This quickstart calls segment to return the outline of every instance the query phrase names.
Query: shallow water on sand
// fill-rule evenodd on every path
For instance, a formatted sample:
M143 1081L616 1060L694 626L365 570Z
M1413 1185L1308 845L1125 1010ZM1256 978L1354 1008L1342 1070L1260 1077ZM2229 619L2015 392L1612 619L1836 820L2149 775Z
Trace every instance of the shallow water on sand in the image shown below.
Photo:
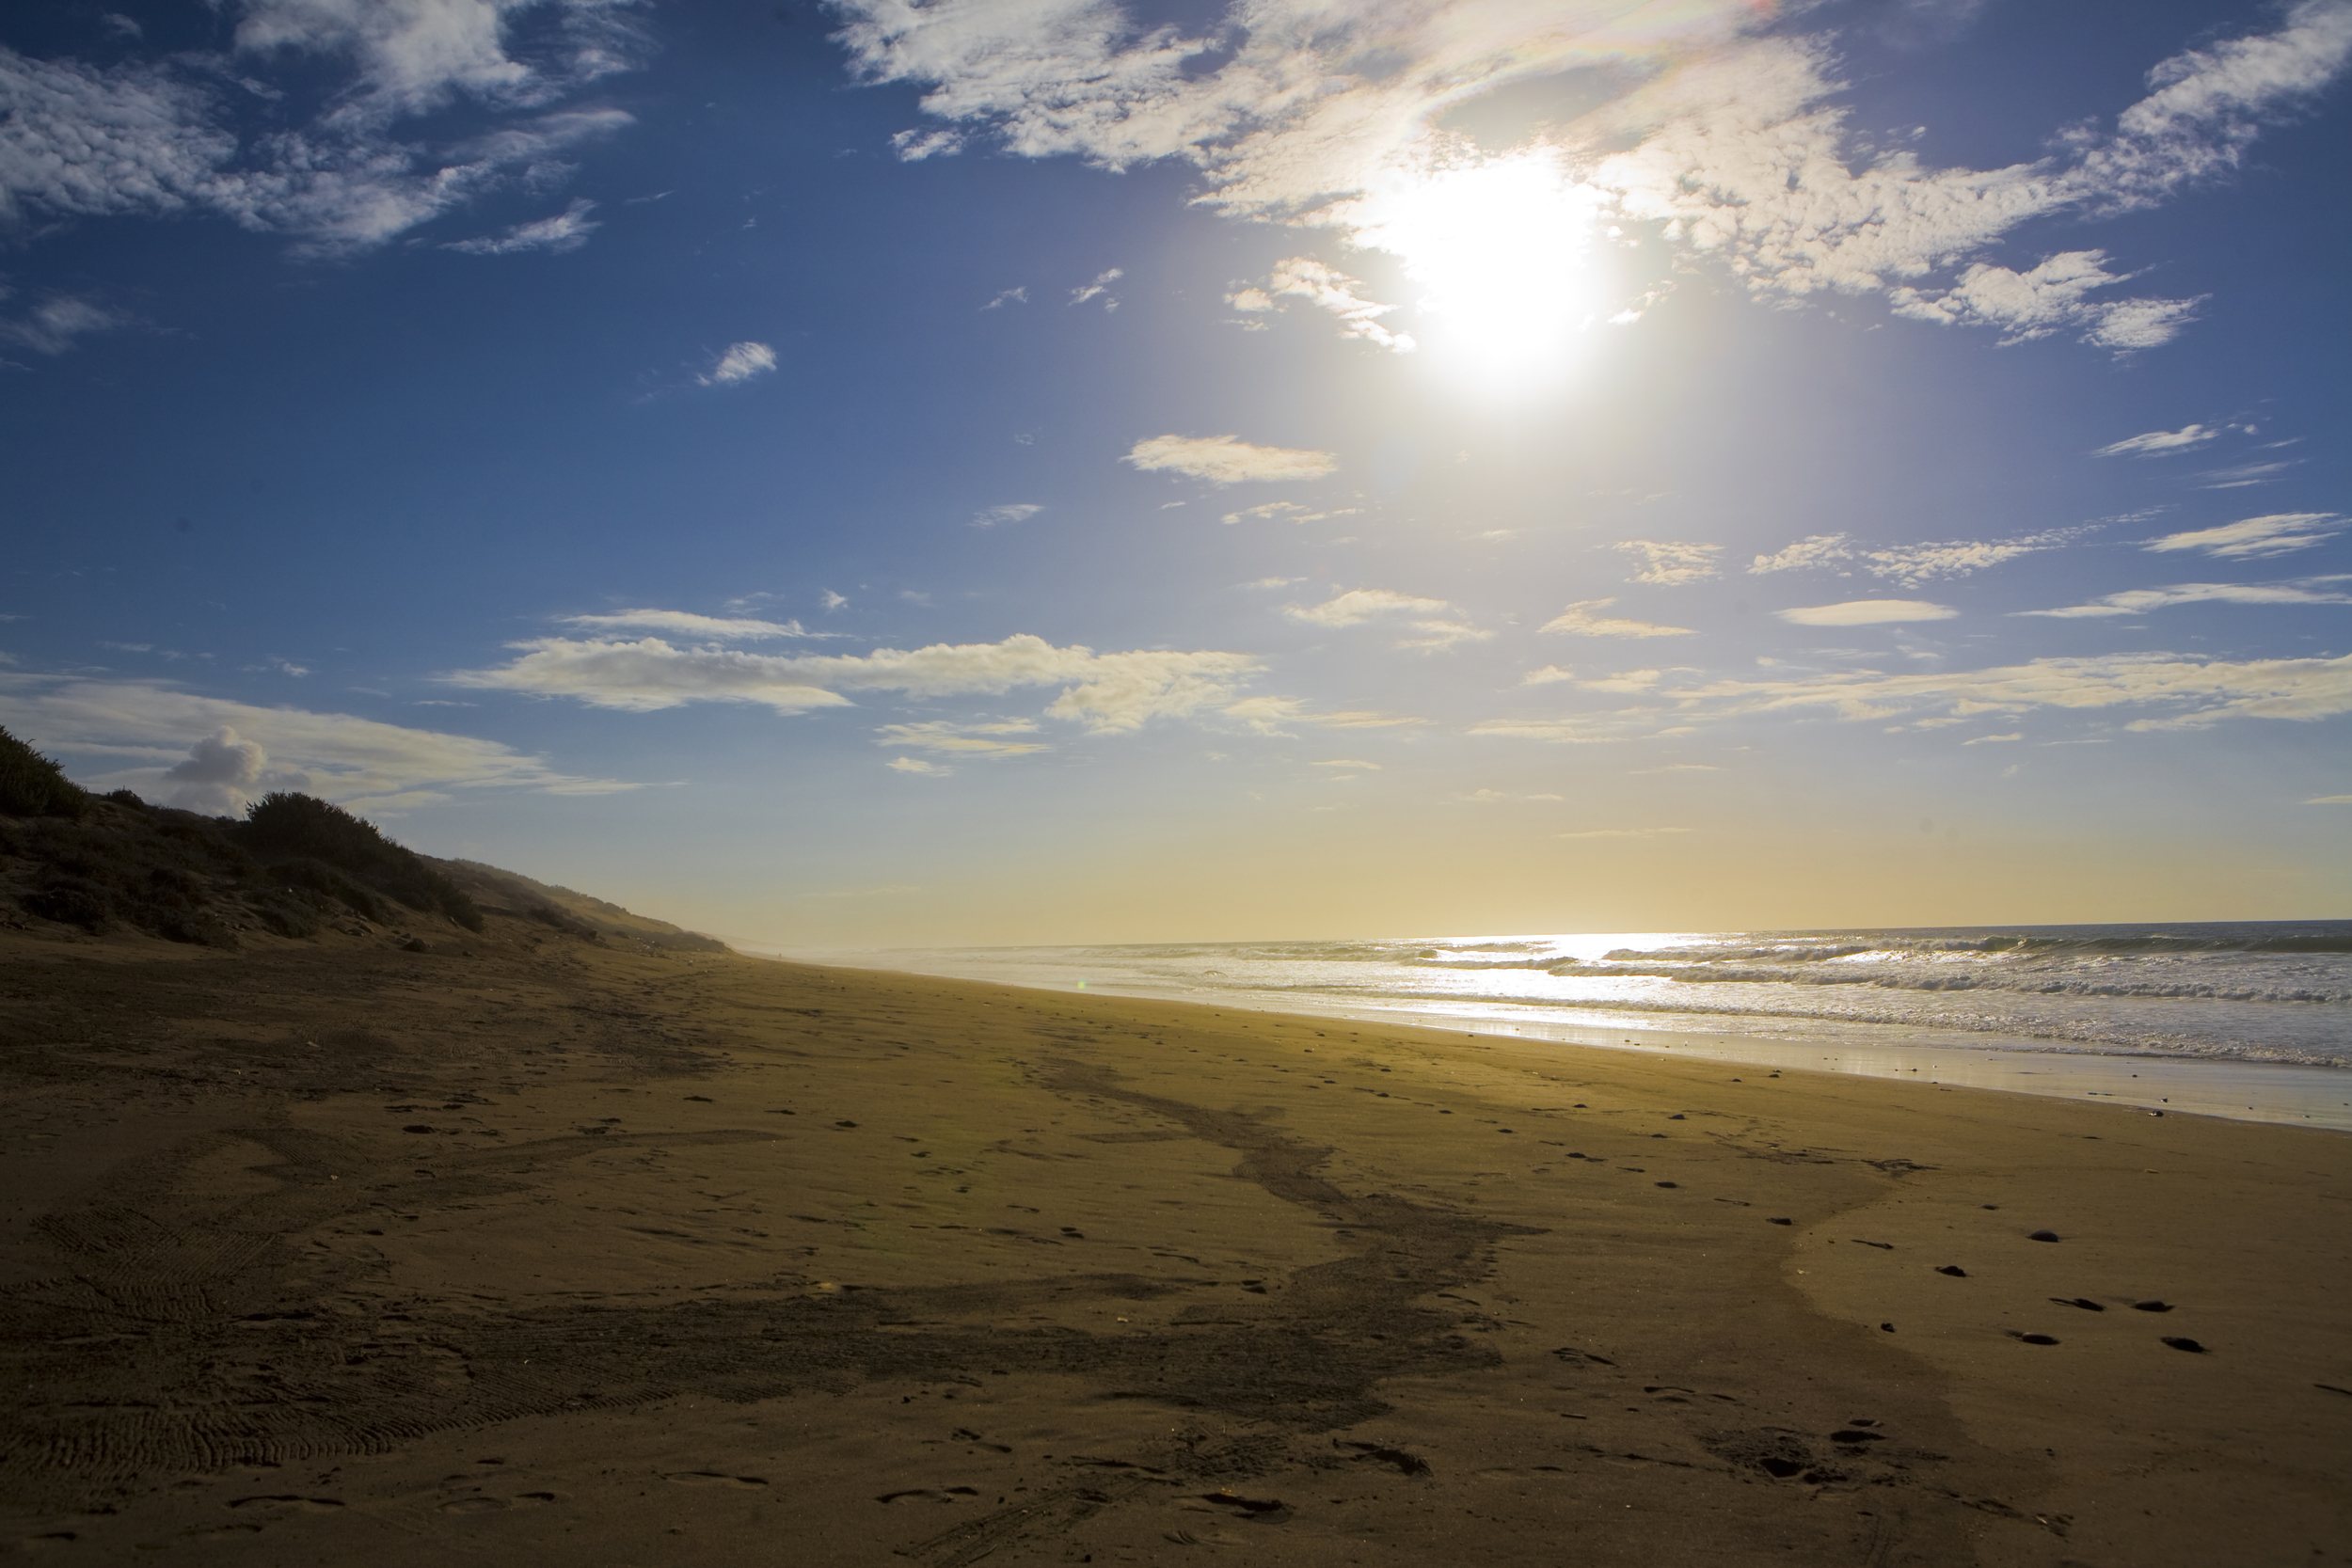
M1923 1079L2033 1093L2103 1097L2236 1117L2352 1129L2352 921L1782 932L1552 934L1368 941L797 952L805 958L1036 987L1209 1003L1280 1012L1464 1028L1467 1032L1623 1048L1673 1050L1771 1066Z

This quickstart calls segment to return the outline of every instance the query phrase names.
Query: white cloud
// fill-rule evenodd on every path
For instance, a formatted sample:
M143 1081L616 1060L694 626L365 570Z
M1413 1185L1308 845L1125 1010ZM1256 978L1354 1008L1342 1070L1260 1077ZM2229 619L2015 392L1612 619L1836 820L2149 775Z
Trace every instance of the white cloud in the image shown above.
M2352 595L2330 590L2326 585L2352 580L2352 576L2328 576L2274 584L2229 584L2197 583L2116 593L2081 605L2047 610L2012 612L2016 615L2064 619L2097 618L2134 615L2183 604L2209 602L2268 606L2352 604Z
M1518 684L1522 686L1533 686L1560 683L1576 679L1574 672L1555 665L1547 665L1538 669L1526 672Z
M824 610L834 611L845 607L850 602L847 597L832 590L824 590L821 595L821 603Z
M117 329L129 324L129 318L79 296L51 295L22 315L0 319L0 342L12 343L44 355L60 355L74 346L76 339L89 334ZM0 288L0 298L6 298L7 291Z
M2329 804L2352 804L2352 794L2316 797L2306 800L2303 803L2308 805Z
M1777 617L1793 624L1815 626L1842 626L1943 620L1951 618L1960 613L1954 608L1920 600L1875 599L1776 610Z
M1008 304L1027 304L1028 300L1025 286L1018 286L999 292L981 309L998 309Z
M2145 456L2165 454L2196 447L2213 439L2220 434L2218 429L2192 422L2177 432L2154 431L2120 440L2092 451L2093 456Z
M186 759L166 769L154 787L154 797L160 803L214 816L237 815L252 800L273 790L304 791L311 784L310 774L297 770L269 768L266 752L258 744L241 739L234 729L226 726L194 743Z
M2056 530L1997 541L1939 541L1876 548L1861 548L1849 534L1812 535L1772 555L1757 555L1747 569L1750 575L1817 568L1844 562L1910 589L1939 578L1959 578L2023 556L2063 546L2091 531L2087 527Z
M1642 583L1675 586L1710 578L1717 575L1714 563L1723 547L1717 545L1669 541L1630 540L1614 543L1610 547L1641 557L1645 563L1629 580Z
M235 33L235 56L192 54L101 69L70 59L37 60L0 47L0 94L11 110L0 137L0 217L18 222L33 210L57 218L212 213L256 230L293 234L311 252L349 251L380 244L518 177L539 186L563 177L565 150L633 122L619 109L547 111L564 93L633 63L643 52L625 4L580 0L516 6L509 0L249 0ZM288 94L236 69L285 70L307 87L320 80L324 62L326 109L304 124L274 119L239 136L240 105L258 98L278 105ZM460 109L471 114L474 131L434 146L395 136L394 120ZM233 79L245 96L222 90Z
M945 777L952 773L953 769L921 758L900 755L892 759L884 765L892 770L906 774L934 777Z
M1220 709L1223 715L1245 724L1261 735L1275 736L1288 734L1281 725L1295 723L1335 729L1363 729L1417 726L1429 721L1419 718L1361 710L1343 710L1320 714L1308 712L1303 699L1271 696L1244 698Z
M2294 513L2257 516L2210 529L2178 532L2144 542L2144 547L2153 553L2195 550L2224 559L2256 559L2310 547L2336 536L2343 529L2326 526L2341 522L2340 515L2329 513Z
M2352 658L2285 658L2236 662L2148 653L2046 659L1973 672L1891 675L1867 671L1792 681L1724 682L1677 695L1696 715L1724 716L1827 706L1847 721L1879 721L1925 708L1969 716L1994 712L2018 713L2042 707L2084 711L2121 706L2168 706L2180 710L2169 718L2133 720L2126 727L2140 731L2197 727L2234 716L2313 720L2352 711Z
M1245 313L1263 313L1276 309L1281 298L1299 297L1340 319L1341 336L1359 339L1393 352L1411 353L1418 347L1413 337L1390 331L1376 320L1398 308L1366 299L1356 292L1363 286L1357 280L1311 257L1291 257L1276 263L1263 287L1246 287L1227 296L1227 302Z
M1330 628L1359 625L1378 614L1400 613L1432 615L1449 608L1447 601L1417 597L1381 589L1359 589L1342 593L1317 606L1286 606L1283 613L1295 620Z
M1496 634L1493 630L1480 628L1462 623L1438 620L1420 620L1411 623L1411 629L1419 635L1402 639L1396 644L1399 648L1435 652L1447 650L1465 642L1490 641Z
M2024 739L2023 731L2010 734L1980 736L1963 742L1963 746L2016 742Z
M721 618L682 611L650 609L630 609L604 614L584 614L556 617L562 624L592 630L642 629L704 637L720 641L754 641L776 638L821 638L843 634L810 632L796 620L780 623L750 618Z
M1089 283L1070 291L1069 306L1076 306L1104 295L1110 284L1124 276L1123 269L1113 267L1099 274ZM1116 309L1117 301L1114 297L1104 300L1104 309Z
M1381 765L1368 761L1354 759L1327 759L1311 762L1310 766L1319 768L1343 768L1375 771L1382 770Z
M1006 756L1031 753L1051 749L1044 742L1007 740L1004 736L1035 734L1040 726L1029 721L1005 721L962 724L943 721L882 725L876 733L883 737L878 744L967 755Z
M777 362L775 353L770 345L754 341L741 341L733 344L720 356L711 372L697 378L704 386L738 384L775 370Z
M1653 220L1684 254L1715 259L1761 296L1891 291L1915 312L2025 335L2065 327L2115 349L2153 346L2179 327L2183 301L2085 299L2098 286L2076 251L2024 271L1969 266L1947 287L1923 283L2031 219L2069 211L2103 214L2146 207L2236 166L2265 123L2291 113L2338 74L2352 45L2352 13L2338 0L2297 0L2275 29L2177 55L2150 71L2146 95L2102 131L2086 122L2062 133L2050 157L1994 170L1935 169L1900 151L1852 167L1828 39L1767 35L1772 10L1729 0L1662 6L1566 8L1505 0L1340 8L1279 0L1238 10L1208 37L1136 24L1106 0L1009 5L988 0L843 0L853 66L864 79L923 84L927 113L1026 157L1077 154L1112 168L1173 157L1205 172L1204 203L1240 216L1297 219L1336 229L1356 244L1391 248L1438 298L1466 277L1517 262L1488 233L1527 234L1532 213L1559 212L1539 250L1546 273L1501 312L1541 318L1604 201L1622 218ZM1443 112L1504 86L1595 67L1639 85L1546 138L1489 153L1433 127ZM1517 179L1544 199L1473 203L1486 225L1422 221L1452 191Z
M1139 651L1099 655L1083 646L1057 647L1035 636L1016 635L992 644L937 644L914 650L880 649L864 656L768 656L711 647L680 649L654 637L629 641L546 639L512 644L518 656L498 669L458 672L443 678L459 687L574 698L596 706L645 712L697 702L750 702L787 714L851 705L837 690L889 690L923 697L1001 693L1021 687L1062 685L1066 689L1044 709L1048 716L1083 723L1095 733L1132 731L1152 718L1192 716L1232 702L1234 687L1261 667L1248 655L1216 652Z
M1337 517L1361 515L1361 508L1340 508L1319 510L1286 501L1276 501L1247 508L1223 515L1221 521L1228 526L1248 521L1287 521L1302 525Z
M2092 249L2057 254L2024 274L1988 263L1970 264L1949 289L1930 292L1899 285L1888 292L1895 315L1941 324L1983 325L2001 330L2003 345L2042 338L2061 329L2081 328L2082 341L2123 351L2160 346L2194 319L2190 312L2201 300L2139 299L2093 302L2088 294L2129 279L2106 271L2105 252Z
M1248 482L1302 481L1326 477L1338 468L1334 454L1316 451L1258 446L1241 441L1237 436L1192 437L1169 435L1138 441L1123 460L1145 471L1170 471L1219 484Z
M541 759L487 740L394 725L342 714L263 707L198 695L169 685L0 673L0 723L52 751L101 759L114 770L76 776L102 788L131 787L145 795L202 800L206 809L236 809L227 801L275 787L294 787L347 805L389 809L444 799L453 790L491 787L525 788L556 794L598 794L639 787L632 784L557 773Z
M910 129L896 133L889 140L899 160L906 162L919 162L934 156L952 155L962 150L965 137L952 131Z
M1811 569L1851 559L1851 536L1844 533L1811 536L1797 542L1772 555L1756 555L1747 569L1751 576L1790 570Z
M563 214L513 227L500 234L450 243L441 248L475 255L503 255L537 250L564 253L580 247L600 225L587 219L596 203L582 198L574 200Z
M1692 634L1692 629L1630 620L1602 617L1595 613L1614 604L1614 597L1571 603L1561 614L1540 627L1542 632L1595 637L1648 638Z
M972 526L983 528L1024 521L1042 511L1042 506L1035 503L1010 503L993 507L975 514L972 518Z

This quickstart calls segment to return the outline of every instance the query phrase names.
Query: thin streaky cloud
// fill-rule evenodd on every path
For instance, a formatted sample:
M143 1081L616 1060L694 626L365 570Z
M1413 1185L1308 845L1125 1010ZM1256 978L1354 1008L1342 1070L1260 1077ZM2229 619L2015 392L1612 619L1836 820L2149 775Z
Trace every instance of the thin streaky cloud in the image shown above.
M1904 599L1871 599L1781 610L1774 612L1777 617L1792 624L1810 626L1846 626L1937 621L1953 618L1960 613L1955 608L1927 601Z
M844 635L808 631L798 620L776 622L742 617L712 617L691 612L646 608L627 610L596 614L578 614L553 618L560 624L593 630L640 629L707 638L717 641L752 641L780 638L809 639Z
M2352 595L2329 586L2352 580L2352 575L2334 575L2270 584L2186 583L2161 588L2118 592L2083 604L2054 609L2014 611L2017 616L2062 619L2102 618L2135 615L2181 605L2207 602L2259 606L2336 605L2352 604Z
M710 371L697 379L704 386L720 386L739 384L776 370L777 360L773 348L766 343L746 341L735 343L721 354Z
M1431 615L1450 608L1445 600L1413 596L1383 589L1358 589L1342 593L1315 606L1284 606L1284 614L1296 621L1327 627L1343 627L1361 624L1380 614L1402 613Z
M2199 423L2190 423L2177 432L2154 431L2126 438L2095 450L2091 455L2102 457L2162 455L2192 449L2214 439L2221 433L2218 429Z
M1141 470L1172 472L1219 484L1251 482L1292 482L1324 478L1337 470L1337 458L1328 451L1254 445L1231 435L1206 437L1168 435L1138 441L1122 459Z
M1664 586L1678 586L1717 577L1715 562L1724 546L1712 544L1639 539L1616 542L1609 547L1638 557L1645 563L1631 577L1633 582Z
M574 200L563 214L508 228L501 233L446 244L442 248L469 255L507 255L536 251L559 254L579 248L601 224L589 220L587 214L595 209L596 203L583 198Z
M2257 559L2312 547L2342 533L2342 515L2332 513L2290 513L2254 516L2214 528L2176 532L2142 542L2145 549L2153 552L2198 551L2223 559Z
M1692 635L1692 628L1601 616L1597 612L1617 603L1614 597L1575 602L1565 607L1562 612L1538 629L1545 633L1601 638L1648 638Z

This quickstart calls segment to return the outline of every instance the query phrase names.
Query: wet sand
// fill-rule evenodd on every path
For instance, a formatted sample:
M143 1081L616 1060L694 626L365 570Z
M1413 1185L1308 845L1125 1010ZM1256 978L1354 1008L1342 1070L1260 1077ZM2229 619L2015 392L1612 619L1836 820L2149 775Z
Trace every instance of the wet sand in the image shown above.
M755 960L626 954L494 921L491 935L410 954L359 940L220 954L129 938L65 943L0 932L0 1324L13 1384L0 1546L61 1560L387 1564L481 1555L550 1563L1396 1562L2131 1564L2341 1561L2352 1548L2341 1473L2352 1445L2352 1140L2335 1132L1737 1063Z

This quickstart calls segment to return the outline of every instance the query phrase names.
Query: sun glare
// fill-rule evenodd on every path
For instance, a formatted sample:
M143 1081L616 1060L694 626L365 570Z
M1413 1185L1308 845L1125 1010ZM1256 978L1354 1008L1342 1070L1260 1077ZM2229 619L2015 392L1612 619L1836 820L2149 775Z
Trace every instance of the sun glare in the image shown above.
M1568 175L1555 152L1538 148L1472 162L1455 162L1400 174L1353 206L1348 214L1356 244L1394 253L1409 277L1423 287L1420 338L1423 350L1456 374L1492 390L1514 391L1560 374L1573 356L1573 341L1597 316L1597 296L1591 254L1599 197Z

